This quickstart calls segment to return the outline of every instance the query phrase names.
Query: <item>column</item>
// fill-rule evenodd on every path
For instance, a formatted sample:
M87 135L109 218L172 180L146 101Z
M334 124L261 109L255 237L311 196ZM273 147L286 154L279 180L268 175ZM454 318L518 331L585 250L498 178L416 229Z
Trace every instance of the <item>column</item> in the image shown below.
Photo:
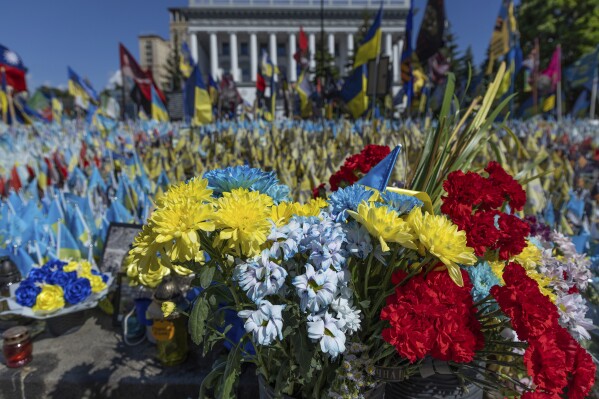
M191 45L191 54L194 61L196 64L198 61L198 44L197 35L194 31L190 33Z
M218 43L216 33L210 33L210 68L212 77L216 80L220 77L219 71L218 54Z
M349 56L353 55L354 49L354 38L353 33L348 33L347 36L347 48L348 56Z
M274 66L278 65L277 62L277 41L276 34L271 32L270 37L270 57L273 64Z
M258 67L258 49L257 38L256 33L252 32L250 35L250 66L251 70L250 73L252 82L256 82Z
M297 63L294 56L296 52L296 35L293 33L289 33L289 63L288 61L289 68L289 73L290 81L293 82L297 80Z
M386 35L386 47L385 54L391 58L393 53L392 54L393 49L392 40L392 34L388 33Z
M315 68L316 64L315 58L316 50L315 34L310 32L309 37L309 42L310 62L310 68L313 69Z
M237 38L237 34L234 32L230 34L230 53L231 69L231 73L235 82L240 82L239 70L238 65L238 57Z
M330 33L329 32L328 39L328 49L331 56L335 57L335 38L334 34Z
M392 57L392 63L393 79L393 83L399 83L400 77L400 70L399 53L399 49L397 44L395 44L394 46L393 44Z

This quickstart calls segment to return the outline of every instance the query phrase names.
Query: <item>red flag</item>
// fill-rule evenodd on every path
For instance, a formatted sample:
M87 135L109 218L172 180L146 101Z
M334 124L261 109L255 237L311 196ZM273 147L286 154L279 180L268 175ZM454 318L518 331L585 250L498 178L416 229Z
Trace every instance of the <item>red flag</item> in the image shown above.
M3 177L1 175L0 177L0 196L2 197L6 197L5 186L5 182Z
M14 189L15 191L19 191L21 189L22 185L16 166L13 166L12 171L11 169L10 183L10 187Z
M163 103L164 104L166 104L166 98L162 91L159 89L154 80L152 71L149 68L146 72L147 76L149 77L156 92Z
M256 85L256 89L261 93L264 93L266 88L266 83L262 74L258 72L257 75Z
M7 85L12 87L15 92L27 91L26 76L27 69L24 65L22 60L17 53L1 45L0 46L0 70L3 70L5 75Z
M305 32L304 31L302 26L300 26L299 40L298 45L299 50L303 53L307 52L308 48L308 38Z
M562 46L558 45L555 50L553 54L549 65L545 71L543 71L541 75L549 78L551 82L552 89L555 90L557 83L561 81L561 47Z
M146 100L151 103L151 90L152 80L145 71L144 72L130 52L121 44L119 44L120 61L122 77L132 79L144 98Z

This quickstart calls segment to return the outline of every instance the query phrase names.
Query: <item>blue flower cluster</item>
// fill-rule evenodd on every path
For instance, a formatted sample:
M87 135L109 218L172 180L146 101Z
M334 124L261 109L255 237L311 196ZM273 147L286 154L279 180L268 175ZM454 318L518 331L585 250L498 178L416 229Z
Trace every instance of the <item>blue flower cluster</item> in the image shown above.
M473 285L472 294L473 300L476 302L481 300L489 295L491 287L495 285L499 285L500 281L492 270L488 262L485 261L473 267L466 268L467 272L468 272Z
M260 309L253 312L240 312L239 316L246 319L246 331L257 337L260 344L270 343L278 336L273 328L282 324L281 309L271 303L274 294L280 295L286 298L297 298L301 310L306 314L309 338L319 343L323 351L334 357L345 351L345 336L358 330L360 325L360 311L353 307L351 302L353 294L348 286L350 275L347 269L348 243L346 235L346 224L336 222L330 213L323 212L320 217L292 217L286 225L279 227L273 226L267 241L272 245L257 259L241 263L235 268L234 278L247 295ZM295 290L288 290L286 284L287 275L291 276L290 286ZM263 319L267 316L277 316L268 322ZM260 319L265 324L259 325Z
M208 180L208 187L212 189L215 196L220 197L225 192L229 192L234 189L243 188L253 191L257 191L270 196L276 204L277 203L289 200L290 189L288 186L279 184L275 172L266 172L256 168L251 168L246 165L240 166L228 167L224 169L217 169L206 172L203 177Z
M51 260L42 266L32 268L26 279L22 280L15 292L15 296L16 302L22 306L33 307L41 290L42 285L47 284L60 286L64 293L64 298L67 303L74 305L82 302L88 298L91 294L92 290L90 282L88 278L79 277L76 271L65 272L64 267L67 263L56 260ZM105 283L108 279L108 276L92 269L92 274L100 276Z
M346 211L349 210L356 211L359 204L364 201L368 201L375 193L375 191L362 185L356 184L340 189L331 194L328 200L332 216L338 221L347 221L347 215Z

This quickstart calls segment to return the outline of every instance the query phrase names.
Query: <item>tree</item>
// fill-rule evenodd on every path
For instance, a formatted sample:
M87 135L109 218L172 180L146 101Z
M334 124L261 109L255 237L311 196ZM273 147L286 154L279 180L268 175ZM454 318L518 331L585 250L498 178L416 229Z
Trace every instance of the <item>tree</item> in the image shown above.
M453 32L451 30L451 24L447 22L447 26L444 33L444 41L443 54L446 58L448 62L450 67L450 71L457 75L460 67L460 61L458 53L458 46L456 41L457 39ZM459 80L456 75L456 81L460 81Z
M599 42L599 0L523 0L517 11L519 29L521 34L521 42L525 51L531 49L536 37L540 42L540 61L541 69L548 65L552 54L557 44L561 44L562 52L562 66L569 66L585 54L593 51Z
M467 80L469 75L469 69L471 69L471 79L474 78L477 73L477 69L474 63L474 59L473 54L472 47L469 45L462 56L457 60L457 65L454 71L456 75L456 81L458 82Z
M179 49L179 45L177 32L174 32L173 43L169 56L166 63L166 74L162 77L163 81L164 87L170 89L170 91L177 91L181 90L184 77L180 69L180 65L181 55Z
M324 42L324 47L321 39L317 43L315 58L315 79L321 78L325 79L332 76L336 81L339 77L339 71L335 64L335 59L330 53L328 49L328 45Z

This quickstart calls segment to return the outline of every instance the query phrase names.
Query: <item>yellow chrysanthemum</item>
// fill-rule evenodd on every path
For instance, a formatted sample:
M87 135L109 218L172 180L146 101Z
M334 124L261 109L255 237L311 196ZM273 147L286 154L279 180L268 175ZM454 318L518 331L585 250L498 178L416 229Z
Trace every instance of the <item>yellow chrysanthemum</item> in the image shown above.
M409 214L407 220L414 232L420 244L431 254L440 260L447 268L449 274L453 281L459 286L463 286L463 280L459 265L473 265L477 260L473 249L467 246L465 232L458 230L457 226L444 216L423 213L420 207L416 207Z
M510 261L516 262L524 267L527 271L530 270L535 269L542 259L542 253L540 249L535 245L529 241L527 241L527 245L520 254L513 257Z
M200 250L200 238L197 230L210 231L214 231L215 225L212 219L214 215L212 206L198 202L189 200L185 201L179 201L169 202L162 208L154 212L151 217L152 229L156 233L155 242L164 245L165 250L172 261L184 262L193 260L198 261L203 261L203 254Z
M404 220L399 217L397 213L384 206L377 206L372 202L362 202L358 207L357 212L347 210L348 213L368 230L371 235L379 239L383 251L390 251L387 242L398 243L403 246L412 249L418 249L414 242L415 237L411 228Z
M41 291L36 298L36 302L32 309L35 311L52 312L60 309L64 307L65 303L63 290L60 286L56 285L51 285L47 284L43 286Z
M157 205L161 207L170 202L177 201L184 199L193 202L212 202L212 190L207 188L208 184L208 179L193 178L185 183L180 183L170 186L168 190L156 200Z
M319 197L319 198L312 199L305 204L298 206L298 211L297 216L318 216L323 208L327 207L329 205L325 199Z
M269 196L256 192L251 192L246 189L237 189L225 194L218 200L215 219L217 228L221 230L216 240L217 245L222 242L226 242L226 248L236 255L253 256L259 254L261 245L265 242L271 227L270 223L272 200Z
M153 224L151 223L142 227L142 231L136 236L132 247L126 260L126 271L129 278L130 285L136 285L137 282L152 287L157 286L162 280L166 276L170 274L171 263L168 255L164 252L163 245L155 241L156 235L152 228Z
M490 261L488 262L493 272L500 281L502 285L506 283L504 281L503 278L503 273L505 266L505 262L501 261Z
M277 227L281 227L287 223L291 217L298 214L298 208L301 207L301 204L297 203L282 202L275 206L272 206L271 211L271 219Z
M166 267L160 265L159 269L155 270L156 269L149 269L145 272L140 271L137 277L137 281L143 285L151 288L155 288L161 283L164 278L170 274L170 269Z

